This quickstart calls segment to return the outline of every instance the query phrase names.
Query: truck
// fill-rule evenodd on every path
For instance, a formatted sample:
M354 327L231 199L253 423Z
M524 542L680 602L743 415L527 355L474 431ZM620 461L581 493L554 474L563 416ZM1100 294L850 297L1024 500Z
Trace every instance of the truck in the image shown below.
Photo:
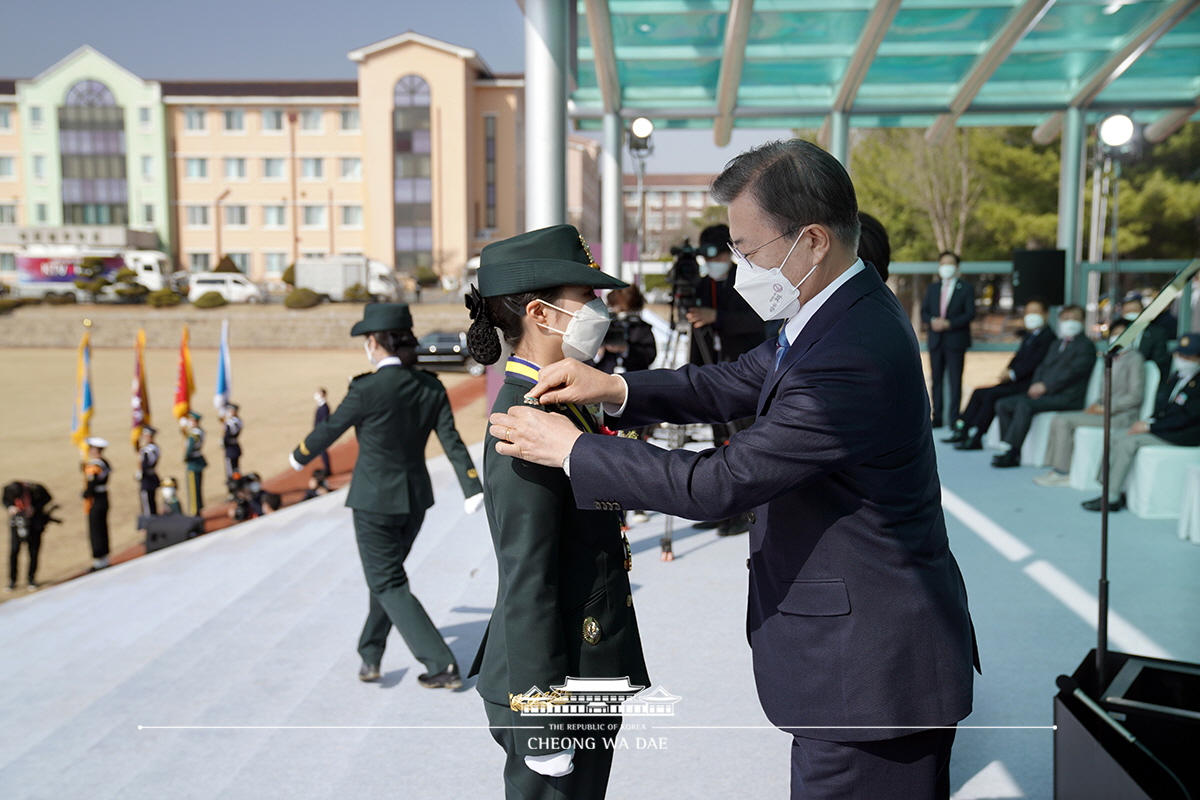
M402 299L403 292L393 270L382 262L359 255L339 255L328 257L312 257L302 258L296 262L294 270L294 287L310 289L324 300L343 301L346 290L355 285L363 286L373 301L398 301Z
M170 258L160 251L144 250L125 250L60 246L31 246L16 255L17 280L14 290L15 296L44 298L65 297L75 298L87 293L75 286L75 280L85 278L78 268L86 258L97 258L103 263L103 270L100 276L115 284L117 272L124 268L132 269L136 275L136 281L152 292L175 284L175 279ZM112 299L116 297L112 286L107 286L97 299Z

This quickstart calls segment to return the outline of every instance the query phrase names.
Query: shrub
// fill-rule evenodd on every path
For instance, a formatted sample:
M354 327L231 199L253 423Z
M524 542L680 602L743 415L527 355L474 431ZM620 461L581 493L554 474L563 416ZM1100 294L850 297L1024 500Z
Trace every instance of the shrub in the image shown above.
M170 288L164 288L153 292L149 292L146 296L146 301L150 306L158 308L176 306L180 304L182 297Z
M126 267L119 270L115 276L115 292L122 301L134 303L142 301L148 293L149 289L137 281L137 275L135 271Z
M439 284L439 280L437 275L431 267L421 266L416 269L416 281L421 287L428 288L433 287Z
M46 296L44 299L47 304L54 305L68 305L77 303L77 297L72 293L62 295Z
M281 279L286 285L294 287L295 283L295 263L289 265L282 274Z
M5 313L26 305L37 305L42 302L42 298L28 297L6 297L0 299L0 313Z
M356 283L346 288L343 293L343 301L357 303L366 303L372 300L371 294L362 284Z
M213 308L227 305L227 301L219 292L213 291L209 291L199 296L192 304L196 308Z
M284 305L288 308L296 309L313 307L319 305L321 301L318 294L309 289L302 288L292 290L284 300Z
M241 272L229 256L225 255L220 260L213 272L220 273L239 273Z

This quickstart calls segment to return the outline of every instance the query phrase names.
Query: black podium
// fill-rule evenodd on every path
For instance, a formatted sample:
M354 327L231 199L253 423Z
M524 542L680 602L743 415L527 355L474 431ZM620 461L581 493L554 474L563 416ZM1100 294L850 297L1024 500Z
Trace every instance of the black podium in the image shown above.
M145 550L149 553L194 538L204 533L204 520L199 516L193 516L177 513L170 513L161 515L145 516L138 516L138 529L146 531Z

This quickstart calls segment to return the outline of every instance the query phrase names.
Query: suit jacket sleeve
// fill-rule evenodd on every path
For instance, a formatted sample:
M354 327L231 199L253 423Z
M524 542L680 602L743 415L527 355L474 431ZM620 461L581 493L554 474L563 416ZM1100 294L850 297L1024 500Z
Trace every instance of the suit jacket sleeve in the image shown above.
M975 319L975 295L973 285L959 279L958 284L964 290L959 294L966 300L966 304L953 309L948 308L949 331L954 332L969 330L970 323Z
M307 464L330 446L350 427L360 422L364 411L362 390L358 379L351 382L350 388L345 398L335 411L315 427L292 453L296 461L302 465Z
M470 497L483 491L475 466L456 428L451 406L448 398L443 389L437 423L435 429L440 443L453 467L465 497Z
M1081 381L1087 381L1095 365L1096 357L1095 345L1081 334L1067 346L1067 350L1052 370L1039 368L1038 373L1035 373L1035 380L1041 380L1046 384L1047 394L1055 394Z
M1121 355L1114 363L1112 410L1114 415L1139 409L1144 398L1145 378L1144 359L1135 349Z

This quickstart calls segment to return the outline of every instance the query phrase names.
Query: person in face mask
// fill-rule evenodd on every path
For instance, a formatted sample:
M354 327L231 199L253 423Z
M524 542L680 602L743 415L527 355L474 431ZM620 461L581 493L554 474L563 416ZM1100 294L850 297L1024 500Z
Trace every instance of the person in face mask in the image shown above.
M513 708L514 699L536 688L544 693L576 679L606 680L649 686L627 572L631 565L617 510L599 506L577 509L568 479L561 466L538 466L496 452L496 444L507 432L492 430L484 442L485 506L499 569L498 592L492 616L469 675L479 675L477 684L494 738L507 754L504 778L507 798L557 797L602 798L606 790L620 716L523 716ZM577 230L568 224L532 231L485 247L481 253L477 287L467 299L473 321L467 336L472 356L483 365L498 362L504 349L512 352L505 362L505 379L492 408L502 410L521 403L537 382L540 371L567 358L591 359L603 342L609 316L593 290L627 285L599 270ZM554 417L578 431L598 432L602 429L593 411L579 404L543 405L536 413ZM586 740L587 747L560 746L557 742Z
M940 254L938 270L939 280L930 285L922 302L921 316L928 330L927 342L932 376L932 423L935 428L943 426L944 380L949 383L949 405L947 417L951 422L957 418L962 406L962 377L966 350L971 346L970 324L975 316L975 298L974 287L959 276L959 257L955 253L947 251Z
M314 420L314 426L318 425L328 418L331 412L328 402L326 389L322 388L318 388L314 394L313 398L316 405ZM323 450L320 455L322 462L324 471L326 475L332 475L331 461L328 450Z
M423 455L430 435L435 432L454 470L465 497L464 511L471 514L482 505L482 489L475 466L455 426L451 406L443 385L434 374L415 369L417 342L408 305L398 303L377 303L364 306L363 319L352 327L350 335L364 337L364 353L375 369L354 378L340 407L314 428L288 458L297 472L335 442L351 426L356 428L358 455L345 505L353 510L355 535L370 597L369 611L360 636L358 651L363 661L358 676L364 683L378 680L387 637L393 625L427 671L416 679L425 688L458 688L462 684L455 658L410 587L403 563L435 498Z
M1076 305L1068 305L1059 312L1058 331L1059 341L1050 347L1048 354L1034 372L1032 384L1024 394L1005 397L997 402L996 410L1000 425L1001 439L1009 445L1009 451L993 458L992 467L1005 468L1020 466L1021 450L1031 425L1034 414L1046 411L1076 411L1084 408L1089 379L1096 364L1096 349L1094 344L1084 333L1084 310Z
M1179 344L1172 358L1172 371L1159 386L1154 413L1149 419L1136 421L1126 431L1113 431L1110 454L1109 493L1109 510L1116 511L1125 507L1124 488L1138 450L1144 445L1168 445L1194 447L1200 444L1200 333L1194 332L1180 337ZM1082 503L1086 510L1101 511L1101 497Z
M1160 371L1160 378L1164 378L1171 372L1171 355L1168 342L1173 336L1167 329L1157 324L1151 324L1145 328L1134 341L1133 347L1139 351L1145 360L1155 363ZM1122 318L1130 322L1135 321L1144 309L1139 295L1133 295L1126 298L1121 305Z

